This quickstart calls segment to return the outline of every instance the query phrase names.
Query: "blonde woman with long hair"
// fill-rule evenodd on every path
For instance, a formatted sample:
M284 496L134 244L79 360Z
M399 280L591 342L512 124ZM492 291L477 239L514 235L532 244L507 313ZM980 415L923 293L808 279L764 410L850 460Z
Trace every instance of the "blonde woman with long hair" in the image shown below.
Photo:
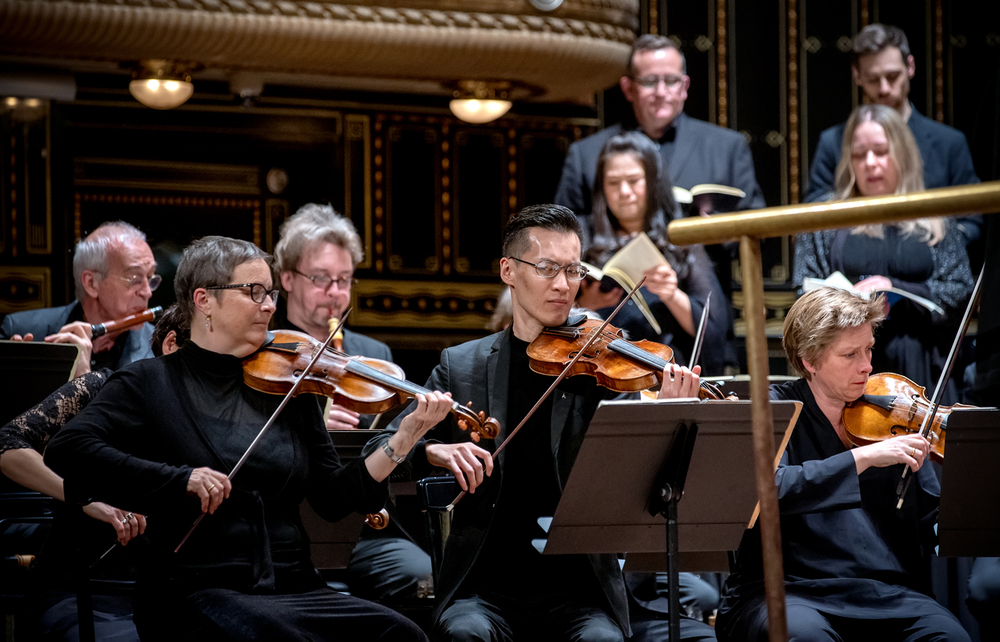
M927 218L891 224L870 224L849 229L829 230L799 235L796 240L794 282L800 286L805 277L826 278L836 271L843 272L862 292L881 291L893 286L931 300L946 311L942 316L904 298L893 302L888 318L880 331L872 363L875 372L897 372L928 388L935 384L951 339L947 326L954 325L956 314L964 305L974 285L963 238L946 218ZM845 129L842 156L835 175L835 199L919 192L923 190L923 163L913 135L897 111L881 105L864 105L853 110ZM947 404L957 400L954 385L945 397Z

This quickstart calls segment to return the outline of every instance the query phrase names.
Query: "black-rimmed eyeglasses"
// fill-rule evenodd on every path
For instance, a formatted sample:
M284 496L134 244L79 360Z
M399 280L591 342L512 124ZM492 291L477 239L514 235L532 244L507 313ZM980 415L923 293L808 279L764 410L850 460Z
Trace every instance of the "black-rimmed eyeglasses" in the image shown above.
M293 268L293 272L311 281L314 286L325 291L329 289L331 285L336 284L337 290L344 291L356 284L356 280L351 276L344 276L335 278L325 275L308 275Z
M543 260L536 263L529 262L515 257L507 257L511 259L534 267L536 273L540 276L546 278L554 278L561 270L565 270L567 279L571 281L579 281L585 278L589 270L580 263L574 263L564 266L549 260Z
M272 302L276 302L279 293L279 289L269 289L264 285L257 283L244 283L242 284L234 284L222 286L206 286L205 290L221 290L230 289L249 288L249 297L256 303L261 304L265 303L265 299L269 296Z

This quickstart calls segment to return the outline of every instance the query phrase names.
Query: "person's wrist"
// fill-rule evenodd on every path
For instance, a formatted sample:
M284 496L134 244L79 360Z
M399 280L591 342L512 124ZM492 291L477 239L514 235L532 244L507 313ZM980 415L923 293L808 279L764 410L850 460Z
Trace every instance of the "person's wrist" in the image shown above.
M384 444L390 448L394 452L396 456L405 458L410 452L416 444L417 439L411 439L404 435L397 432L390 437Z

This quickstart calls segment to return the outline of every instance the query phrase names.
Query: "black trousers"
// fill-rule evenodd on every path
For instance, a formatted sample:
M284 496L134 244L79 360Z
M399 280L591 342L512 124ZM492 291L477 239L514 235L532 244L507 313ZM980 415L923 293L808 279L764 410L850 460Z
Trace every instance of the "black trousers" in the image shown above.
M482 641L508 642L527 640L578 642L623 642L623 633L611 615L599 607L586 605L569 600L563 596L549 596L543 599L528 599L482 593L457 600L444 610L433 637L445 641L467 642Z
M877 640L889 642L970 642L970 637L957 619L946 609L930 598L926 598L919 613L915 612L910 616L899 617L887 616L880 619L847 617L821 612L815 600L804 599L794 595L786 595L786 609L789 642L847 642L855 640ZM766 642L768 638L767 611L762 595L758 603L742 611L738 617L717 623L718 638L727 642Z
M427 642L427 638L417 625L400 614L385 607L354 597L341 594L325 587L301 593L254 595L223 589L205 589L186 596L168 596L160 592L161 603L157 604L152 593L137 594L135 620L141 641L170 642L276 640L417 642Z

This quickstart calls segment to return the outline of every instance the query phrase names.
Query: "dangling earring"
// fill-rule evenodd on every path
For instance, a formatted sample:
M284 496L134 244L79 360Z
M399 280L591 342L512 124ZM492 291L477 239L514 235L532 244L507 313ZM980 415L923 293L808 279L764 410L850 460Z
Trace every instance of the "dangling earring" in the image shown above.
M206 320L205 325L206 329L209 329L209 331L212 331L211 322L211 315L206 315Z

